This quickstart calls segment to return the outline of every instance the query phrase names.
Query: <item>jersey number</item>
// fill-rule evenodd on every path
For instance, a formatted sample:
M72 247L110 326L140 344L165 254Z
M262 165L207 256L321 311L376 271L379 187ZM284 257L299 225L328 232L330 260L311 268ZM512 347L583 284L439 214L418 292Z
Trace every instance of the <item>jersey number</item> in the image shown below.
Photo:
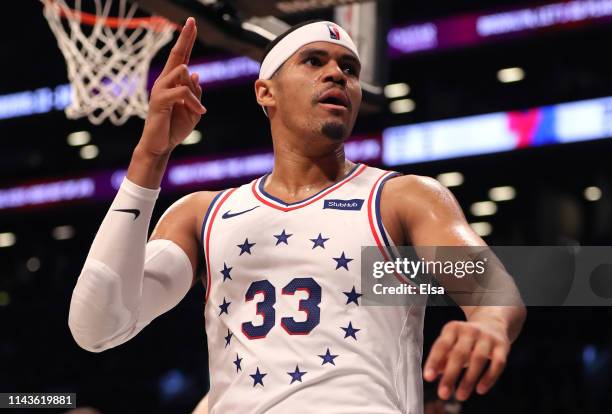
M299 305L299 310L305 312L307 315L306 321L296 322L293 317L285 317L281 318L281 325L290 335L305 335L310 333L320 322L320 310L319 305L321 301L321 287L311 278L295 278L288 283L282 290L282 295L294 295L296 291L302 290L308 292L308 298L300 300ZM250 339L255 339L264 338L273 327L275 325L276 317L274 306L276 302L276 288L267 280L261 280L252 283L245 294L245 301L251 301L257 293L263 294L264 298L262 301L257 303L256 314L263 316L263 323L257 326L253 325L251 321L242 323L242 332Z

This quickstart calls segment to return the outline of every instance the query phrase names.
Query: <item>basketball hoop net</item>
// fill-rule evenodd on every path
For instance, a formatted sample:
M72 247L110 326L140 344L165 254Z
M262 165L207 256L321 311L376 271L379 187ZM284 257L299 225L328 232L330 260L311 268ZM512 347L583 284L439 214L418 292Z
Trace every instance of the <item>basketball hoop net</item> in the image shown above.
M95 2L95 13L86 13L81 7L81 0L41 0L44 5L44 15L47 20L67 63L68 77L72 87L72 101L65 111L68 118L73 119L87 116L90 122L97 125L108 119L115 125L121 125L133 114L145 119L148 108L147 84L150 62L157 51L172 39L176 25L161 17L149 17L141 18L133 17L137 9L137 4L127 5L127 0L118 0L112 9L113 0L86 0L88 6ZM117 16L108 16L112 12L116 12Z

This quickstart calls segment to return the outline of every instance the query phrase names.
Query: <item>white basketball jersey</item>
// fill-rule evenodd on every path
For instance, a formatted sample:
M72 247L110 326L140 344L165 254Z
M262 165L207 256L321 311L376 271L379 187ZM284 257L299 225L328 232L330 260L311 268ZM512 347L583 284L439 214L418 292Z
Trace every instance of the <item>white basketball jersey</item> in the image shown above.
M301 202L287 204L264 191L265 176L240 187L223 191L214 199L204 219L202 234L207 270L207 296L205 314L211 387L209 405L211 414L256 413L341 413L360 414L423 413L421 365L424 307L364 306L361 302L360 251L362 246L384 246L392 243L382 224L379 205L383 182L396 174L359 164L344 179Z

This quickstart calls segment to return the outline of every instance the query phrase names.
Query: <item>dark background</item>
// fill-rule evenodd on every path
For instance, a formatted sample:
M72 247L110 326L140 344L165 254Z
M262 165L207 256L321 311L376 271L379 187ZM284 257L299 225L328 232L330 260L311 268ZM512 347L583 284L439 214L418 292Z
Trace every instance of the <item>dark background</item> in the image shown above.
M94 406L104 413L129 412L189 412L209 388L203 315L204 291L199 285L175 309L161 317L128 343L98 355L81 350L72 340L67 324L70 296L94 235L110 202L0 211L0 232L14 232L19 239L13 247L0 248L0 290L7 298L0 307L0 392L77 392L79 405ZM417 109L407 114L376 113L361 117L354 135L380 132L385 127L612 95L612 66L609 54L610 24L534 34L529 37L481 46L415 55L391 61L388 82L408 82ZM487 189L497 185L512 185L518 190L516 199L499 205L499 212L489 219L495 231L484 240L493 245L595 244L608 246L612 240L610 190L612 140L603 140L398 167L401 172L433 176L446 171L461 171L466 183L452 189L470 221L469 204L485 198ZM612 413L611 310L607 308L531 308L522 335L514 345L504 376L488 396L474 396L463 407L464 413ZM97 169L126 167L144 122L136 118L119 128L107 123L94 128L85 120L69 121L61 111L0 121L0 188L49 177L68 176ZM0 68L0 95L67 83L65 63L36 0L7 3L0 44L3 62ZM199 144L177 148L173 158L271 148L268 122L255 102L250 83L205 91L204 101L209 111L197 127L205 136ZM526 5L525 1L397 1L392 2L392 25L474 11L488 10L509 5ZM446 321L463 316L456 308L429 308L425 321L426 352ZM93 160L81 160L77 149L66 145L67 133L88 129L101 154ZM496 80L497 70L511 66L523 67L527 77L519 83L503 84ZM72 224L76 232L71 239L58 241L51 236L53 227ZM581 194L585 187L596 184L603 190L602 199L590 203ZM161 195L152 222L181 194ZM194 49L194 59L220 54L221 49L199 45ZM40 269L32 272L25 265L32 256L40 260ZM153 67L159 67L169 50L169 45L155 57ZM288 20L295 23L305 16L295 16Z

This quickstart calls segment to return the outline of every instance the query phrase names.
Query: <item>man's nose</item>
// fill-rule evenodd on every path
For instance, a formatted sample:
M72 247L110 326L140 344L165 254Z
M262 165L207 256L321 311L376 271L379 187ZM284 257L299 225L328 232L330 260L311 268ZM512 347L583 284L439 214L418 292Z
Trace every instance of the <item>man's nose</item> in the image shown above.
M325 82L333 82L342 86L346 86L347 80L346 75L340 66L336 62L332 60L324 68L325 72L324 79Z

